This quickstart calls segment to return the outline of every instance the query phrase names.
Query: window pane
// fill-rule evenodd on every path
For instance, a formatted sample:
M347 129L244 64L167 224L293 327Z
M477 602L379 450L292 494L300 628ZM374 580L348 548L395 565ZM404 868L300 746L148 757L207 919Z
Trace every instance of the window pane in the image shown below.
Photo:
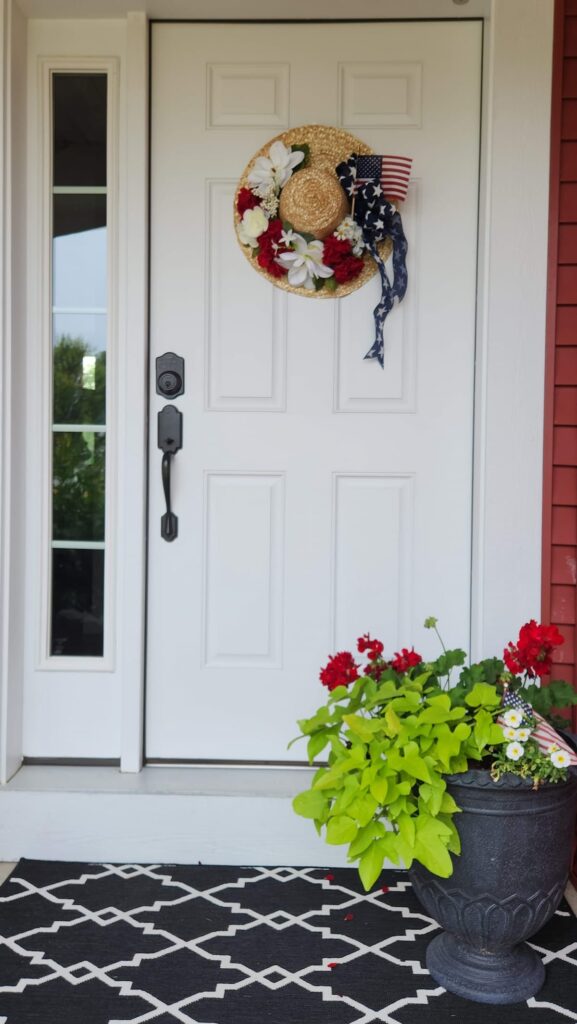
M54 144L54 184L58 186L69 185L106 185L106 134L107 80L105 74L76 74L62 73L53 75Z
M106 436L104 430L106 415L107 281L107 198L106 191L107 75L75 72L53 74L52 251L51 300L52 330L52 423L53 427L52 460L52 608L50 653L55 656L103 656L103 647Z
M103 656L103 612L104 550L54 549L53 554L53 596L51 655L82 656Z
M105 435L91 431L81 432L55 432L53 436L53 536L55 540L104 541Z
M53 378L53 422L57 424L105 424L106 352L98 350L98 345L105 333L106 318L102 316L91 317L87 316L55 315L54 321Z
M106 195L54 195L53 200L53 306L57 308L89 310L95 308L105 309L107 301L107 243L106 220Z

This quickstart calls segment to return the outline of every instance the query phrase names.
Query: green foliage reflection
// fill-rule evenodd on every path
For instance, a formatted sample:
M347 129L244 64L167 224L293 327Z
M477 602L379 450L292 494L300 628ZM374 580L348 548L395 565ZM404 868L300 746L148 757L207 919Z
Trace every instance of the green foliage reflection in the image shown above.
M55 540L99 541L104 539L105 459L105 434L87 430L83 431L55 431L53 437L53 536ZM105 352L93 355L83 339L62 336L54 348L54 423L73 425L103 423L105 406Z

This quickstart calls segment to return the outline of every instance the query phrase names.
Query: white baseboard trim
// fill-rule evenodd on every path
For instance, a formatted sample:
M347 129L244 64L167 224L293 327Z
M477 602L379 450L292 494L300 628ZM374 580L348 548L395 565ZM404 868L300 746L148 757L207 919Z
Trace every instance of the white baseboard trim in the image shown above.
M315 866L346 865L345 847L329 847L317 836L313 824L295 815L290 804L293 796L308 785L312 774L308 769L146 768L138 774L123 774L111 767L88 767L26 766L7 784L0 787L0 861L13 861L22 857L46 859L124 862L244 864Z

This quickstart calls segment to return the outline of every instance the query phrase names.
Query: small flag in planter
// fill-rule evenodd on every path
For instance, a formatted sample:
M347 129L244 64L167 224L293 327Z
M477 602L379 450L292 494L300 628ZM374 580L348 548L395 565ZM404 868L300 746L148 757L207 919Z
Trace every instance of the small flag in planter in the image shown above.
M530 704L521 697L519 693L506 688L503 698L503 707L508 710L510 709L519 711L525 717L534 718L536 723L530 737L537 745L540 751L545 754L550 754L553 746L567 755L569 764L577 766L577 754L561 736L558 731L533 709ZM498 720L500 725L507 725L502 716Z

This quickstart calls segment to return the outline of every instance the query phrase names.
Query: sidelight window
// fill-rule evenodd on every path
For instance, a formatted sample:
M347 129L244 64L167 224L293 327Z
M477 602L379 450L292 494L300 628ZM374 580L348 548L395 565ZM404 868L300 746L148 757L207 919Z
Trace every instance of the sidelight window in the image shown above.
M52 493L50 651L51 656L102 656L104 652L104 630L106 535L105 496L106 477L107 381L106 360L109 301L108 288L107 74L98 72L53 72L51 80L52 126L52 246L51 297L52 377Z

